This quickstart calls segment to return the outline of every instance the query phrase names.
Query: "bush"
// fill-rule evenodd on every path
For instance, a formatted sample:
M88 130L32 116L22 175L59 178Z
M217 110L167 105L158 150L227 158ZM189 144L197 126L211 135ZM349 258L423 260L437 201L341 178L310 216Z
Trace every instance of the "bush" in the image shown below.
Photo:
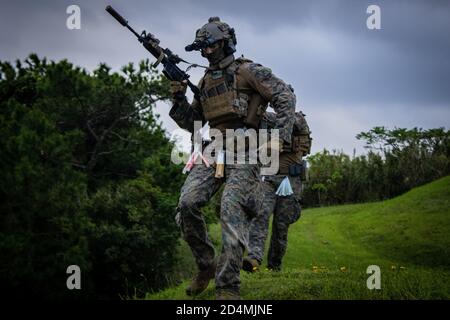
M0 180L0 227L1 281L4 294L14 297L43 298L116 298L161 287L167 283L167 276L175 263L174 248L178 243L179 230L174 221L174 209L182 181L181 168L170 163L170 151L172 146L152 110L155 102L168 97L168 82L152 69L148 61L142 61L136 69L131 63L123 68L121 73L111 73L109 67L102 63L92 74L65 61L49 62L33 54L23 62L17 61L14 67L9 62L0 62L0 131L1 137ZM66 268L73 264L80 266L82 275L82 291L66 289Z
M361 202L381 200L394 197L416 187L450 174L450 132L442 128L424 130L415 128L410 130L401 128L390 130L383 127L376 127L369 131L358 134L357 138L366 141L366 147L370 150L367 154L351 158L342 152L325 150L310 156L308 160L310 167L310 178L304 190L303 199L305 206L314 206Z

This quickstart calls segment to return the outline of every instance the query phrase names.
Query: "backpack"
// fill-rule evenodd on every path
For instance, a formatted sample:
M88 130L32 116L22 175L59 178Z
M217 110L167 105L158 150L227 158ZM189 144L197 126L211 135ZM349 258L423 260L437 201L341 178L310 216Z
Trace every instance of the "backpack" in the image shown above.
M311 132L308 124L305 118L306 115L300 111L295 113L295 119L292 136L292 151L297 152L301 151L304 156L310 154L311 150L312 143Z
M293 128L291 146L285 149L295 153L302 151L303 156L310 154L312 142L311 133L309 126L305 118L305 114L300 111L295 113L295 120ZM264 129L270 129L275 128L276 114L272 112L266 112L264 115L261 128Z

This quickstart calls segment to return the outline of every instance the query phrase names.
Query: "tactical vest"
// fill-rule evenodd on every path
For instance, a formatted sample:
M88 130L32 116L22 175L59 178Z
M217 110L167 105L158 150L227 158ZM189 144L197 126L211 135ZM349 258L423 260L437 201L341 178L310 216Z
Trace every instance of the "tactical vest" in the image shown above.
M295 118L292 135L291 142L289 146L283 146L283 148L286 152L297 153L301 152L303 156L310 154L312 142L311 133L307 122L305 118L305 114L300 111L295 113ZM275 128L276 115L272 113L266 113L263 119L261 128L266 129L271 129Z
M250 62L250 60L239 58L233 62L226 69L218 70L207 70L207 71L200 84L201 95L200 102L205 119L209 122L211 128L216 128L224 132L227 129L234 129L246 127L257 129L259 128L260 121L267 107L267 102L264 101L260 94L255 91L251 92L245 92L239 88L238 74L239 68L243 63Z

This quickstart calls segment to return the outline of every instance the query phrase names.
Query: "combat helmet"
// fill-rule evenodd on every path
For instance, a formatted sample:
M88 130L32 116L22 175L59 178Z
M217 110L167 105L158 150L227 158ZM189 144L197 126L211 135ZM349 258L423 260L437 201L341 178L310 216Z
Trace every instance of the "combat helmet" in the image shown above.
M217 42L223 40L224 42L224 50L226 55L230 55L236 51L235 47L237 42L234 29L230 27L227 23L220 21L220 17L210 17L207 23L197 30L195 39L193 43L185 47L186 51L200 50L212 45Z

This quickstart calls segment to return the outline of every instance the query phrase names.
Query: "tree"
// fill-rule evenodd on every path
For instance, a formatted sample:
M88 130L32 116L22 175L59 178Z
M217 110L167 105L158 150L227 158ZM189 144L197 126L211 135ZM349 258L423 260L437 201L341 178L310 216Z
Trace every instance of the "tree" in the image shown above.
M375 127L367 132L362 132L357 135L357 139L364 140L369 151L366 155L349 157L341 151L331 152L324 150L308 157L310 168L309 180L304 188L303 199L305 206L327 205L381 200L394 197L415 187L450 174L450 131L440 128L426 130L414 128L413 129L397 128L390 130L384 127Z
M92 74L66 61L49 62L32 54L23 62L17 61L14 67L9 62L0 62L0 122L1 146L0 169L1 174L0 191L2 197L0 223L1 282L9 295L46 298L93 297L117 298L131 292L159 288L167 283L175 259L173 247L177 245L179 231L174 222L175 208L182 179L181 168L170 163L170 151L172 146L153 111L154 102L168 98L168 82L150 67L149 61L142 61L136 69L131 63L123 68L121 73L113 72L103 63ZM81 292L66 290L66 267L72 264L80 265L84 286Z

